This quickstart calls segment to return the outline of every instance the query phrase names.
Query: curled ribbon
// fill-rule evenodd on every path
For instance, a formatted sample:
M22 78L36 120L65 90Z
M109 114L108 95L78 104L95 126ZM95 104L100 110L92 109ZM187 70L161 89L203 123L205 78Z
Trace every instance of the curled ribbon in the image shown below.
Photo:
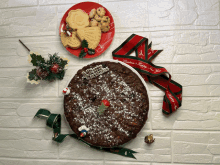
M120 147L105 148L94 146L93 146L85 141L81 138L76 135L75 133L71 134L60 134L61 132L61 115L59 114L52 114L49 110L43 109L39 109L37 113L36 112L35 117L42 118L42 119L46 119L46 125L51 128L53 129L53 140L59 143L62 143L63 141L68 135L80 141L81 141L86 144L90 147L99 150L101 150L115 154L127 157L136 159L133 153L138 153L134 151L126 148Z
M161 50L152 50L151 47L152 43L151 42L148 46L148 39L137 35L133 34L125 40L121 45L112 52L113 58L113 59L121 61L129 65L139 72L145 81L148 81L159 88L165 92L165 95L163 101L162 112L167 115L170 114L175 111L181 106L182 100L182 86L178 83L172 80L171 81L171 76L168 71L164 68L159 66L154 65L152 62L153 59L163 51ZM136 56L134 57L129 55L135 51ZM168 77L166 75L167 73Z

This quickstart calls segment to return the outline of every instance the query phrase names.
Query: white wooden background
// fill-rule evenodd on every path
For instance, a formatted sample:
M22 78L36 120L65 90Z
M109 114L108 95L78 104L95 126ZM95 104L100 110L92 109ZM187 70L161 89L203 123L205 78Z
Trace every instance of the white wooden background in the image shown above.
M59 23L66 10L80 1L76 0L0 0L0 7L0 165L7 165L76 165L80 164L85 165L164 165L179 164L220 164L220 54L219 0L145 0L99 0L95 1L106 7L112 14L115 22L116 32L113 42L107 51L99 57L91 60L80 60L67 52L62 46L58 33ZM140 152L136 154L137 160L126 158L112 154L96 151L69 137L61 144L57 144L51 140L52 130L45 126L45 121L32 118L39 108L46 108L55 113L63 113L63 97L61 92L75 72L84 65L94 60L112 58L111 52L133 33L149 38L153 43L153 49L161 49L165 50L154 60L155 65L164 66L172 75L173 79L183 85L183 103L181 108L175 113L168 117L164 116L161 111L163 94L158 88L149 85L152 105L147 123L136 139L124 146ZM59 56L64 56L71 60L64 80L51 83L43 82L39 85L31 85L26 83L26 75L33 67L27 61L28 51L18 42L20 38L31 50L36 51L47 57L48 53L59 52ZM144 143L144 137L151 132L155 138L155 142L149 146ZM70 132L67 123L63 119L61 132L66 133Z

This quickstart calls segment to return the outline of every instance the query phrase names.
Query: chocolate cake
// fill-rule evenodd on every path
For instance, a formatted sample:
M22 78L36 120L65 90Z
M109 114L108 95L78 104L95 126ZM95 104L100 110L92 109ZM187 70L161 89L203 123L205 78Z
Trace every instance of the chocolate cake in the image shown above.
M127 67L117 62L104 61L106 62L97 62L86 66L79 70L69 83L68 87L71 92L64 96L64 113L71 128L80 138L82 127L86 127L87 134L83 138L84 141L94 146L105 147L112 147L121 145L136 137L137 134L146 122L149 108L149 103L146 89L139 77L131 70ZM102 105L106 108L102 111L98 111L104 101L111 105Z

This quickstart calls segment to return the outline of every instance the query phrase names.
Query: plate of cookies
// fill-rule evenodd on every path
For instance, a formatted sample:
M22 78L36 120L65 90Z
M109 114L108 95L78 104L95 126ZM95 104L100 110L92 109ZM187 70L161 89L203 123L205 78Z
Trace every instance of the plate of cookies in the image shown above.
M110 45L114 37L115 31L115 27L113 18L110 12L106 8L99 4L94 2L82 2L73 6L67 10L62 19L60 24L59 31L60 38L63 45L66 49L68 51L72 54L78 57L83 58L93 58L98 56L102 54Z

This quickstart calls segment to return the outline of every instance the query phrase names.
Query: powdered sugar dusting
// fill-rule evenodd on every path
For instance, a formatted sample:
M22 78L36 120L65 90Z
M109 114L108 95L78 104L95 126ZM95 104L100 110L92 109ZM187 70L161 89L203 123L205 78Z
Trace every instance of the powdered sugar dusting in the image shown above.
M135 90L135 88L129 86L121 75L110 70L98 76L94 79L87 80L85 87L80 85L84 80L79 78L79 82L75 85L76 89L70 94L71 99L67 103L66 101L65 107L71 109L74 116L73 121L78 127L84 125L89 128L87 138L95 144L100 144L100 142L106 145L112 146L116 146L125 138L131 137L136 126L138 122L143 122L143 117L140 118L140 111L136 109L141 109L143 103L141 94ZM104 114L99 115L97 111L99 106L102 100L107 100L110 102L110 106L105 110ZM79 92L83 91L83 95Z

